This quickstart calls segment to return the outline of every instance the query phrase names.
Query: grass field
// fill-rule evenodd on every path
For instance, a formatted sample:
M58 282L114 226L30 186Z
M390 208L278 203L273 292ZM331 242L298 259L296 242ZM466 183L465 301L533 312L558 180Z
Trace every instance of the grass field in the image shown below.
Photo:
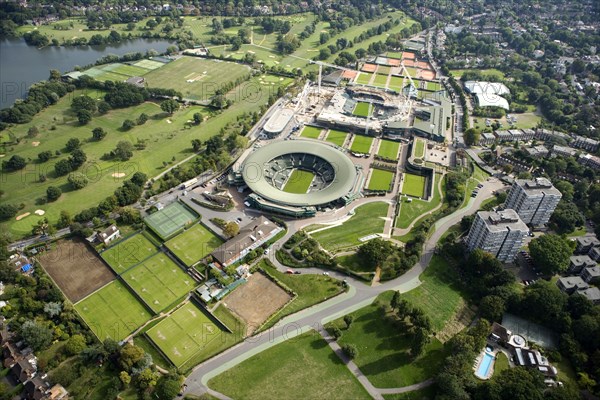
M179 202L174 202L160 210L144 218L144 222L164 240L165 240L181 229L190 224L198 218L198 215L193 212Z
M209 387L235 399L265 399L268 393L268 398L279 399L287 398L304 399L369 399L370 397L365 390L317 332L310 331L297 337L288 340L259 353L217 376L208 382Z
M368 154L370 151L371 146L373 141L373 137L358 135L354 135L354 138L350 150L357 153L361 153Z
M387 83L388 75L386 75L376 74L373 83L376 87L377 86L385 88Z
M227 333L217 326L209 316L192 302L188 302L147 332L148 337L155 343L174 365L180 368L189 360L198 356L208 358L217 352L236 343L232 338L238 336L237 341L242 339L238 332L233 334ZM235 330L235 326L228 327Z
M413 174L408 173L404 173L403 183L402 188L402 193L411 196L420 198L424 196L425 190L425 177Z
M379 65L377 71L378 74L386 75L386 76L390 74L391 70L391 67L382 65Z
M422 159L425 155L425 149L426 141L423 139L415 137L414 139L413 148L413 157L418 158Z
M328 135L327 133L326 141L334 144L338 146L342 147L348 135L348 133L346 132L334 130L329 130Z
M348 220L341 225L311 234L324 248L331 251L335 251L360 244L359 238L375 233L382 233L385 222L384 219L387 214L389 204L384 202L375 202L362 205L354 210L355 214Z
M120 281L117 280L110 283L98 291L76 304L75 308L98 338L102 340L109 337L115 340L121 340L150 319L150 314L146 309Z
M143 234L139 233L117 243L101 253L101 257L110 265L117 274L121 274L129 268L139 263L153 255L158 251L155 245Z
M362 117L367 117L371 115L372 114L372 110L370 110L371 106L370 103L364 102L358 102L355 106L353 113L354 115Z
M159 253L123 274L122 277L146 303L155 313L159 313L180 299L194 288L196 282L180 268L167 256L163 253Z
M397 91L401 91L404 80L402 77L395 76L391 76L389 84L389 88ZM405 85L411 84L410 83L407 78Z
M389 319L378 303L388 304L394 292L389 291L381 294L374 303L353 313L354 321L348 330L342 318L334 321L327 325L328 328L335 326L342 329L343 335L338 341L339 345L350 344L355 345L358 351L358 356L353 360L374 386L379 388L400 387L406 386L424 381L435 376L440 368L447 354L439 340L432 338L431 343L427 345L423 354L415 359L409 354L412 346L412 338L396 321Z
M164 244L179 258L179 259L189 266L193 265L211 253L216 248L221 245L223 241L202 225L198 223L184 232L176 236Z
M450 70L450 72L456 79L460 79L465 72L478 72L485 75L492 76L498 79L503 79L505 78L505 74L501 71L497 69L454 69Z
M373 75L373 74L370 73L360 72L359 76L356 79L356 83L361 84L369 84L370 81Z
M390 171L380 169L372 168L368 186L367 188L370 190L379 191L389 191L394 177L394 173Z
M156 87L170 88L181 92L184 98L188 98L198 100L208 100L219 88L220 90L225 83L234 81L239 78L249 74L249 67L236 63L225 61L204 59L193 57L183 57L157 69L152 71L144 76L149 86Z
M306 194L315 176L312 172L304 170L299 169L295 169L291 174L286 183L283 189L283 191L290 193L301 194Z
M397 160L399 152L400 147L400 143L398 142L387 140L380 140L380 145L378 150L377 155L386 159L393 160Z
M302 137L310 138L314 139L318 139L322 131L322 129L316 127L310 126L305 126L302 131L300 135Z
M413 198L411 202L408 202L407 199L402 199L402 203L400 207L400 212L395 225L400 228L408 228L413 221L422 217L425 217L428 213L439 205L443 198L443 193L440 193L438 183L441 175L436 173L435 178L433 196L431 201L427 201ZM445 183L442 181L442 191L445 191Z

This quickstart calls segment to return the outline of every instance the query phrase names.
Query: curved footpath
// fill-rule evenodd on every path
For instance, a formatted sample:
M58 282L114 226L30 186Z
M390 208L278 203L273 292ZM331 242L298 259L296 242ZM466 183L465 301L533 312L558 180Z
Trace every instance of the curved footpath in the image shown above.
M346 281L350 287L347 292L314 306L284 318L270 329L248 338L237 345L196 366L185 382L187 386L185 393L200 395L207 392L219 398L228 398L208 388L207 383L210 379L251 357L277 344L313 329L320 331L324 324L371 304L378 295L388 290L407 292L421 285L419 277L431 260L438 242L442 235L452 226L457 223L466 215L472 214L478 210L482 202L491 196L492 192L501 188L502 184L496 180L484 182L476 198L471 198L466 206L436 222L434 232L424 245L422 256L416 265L400 277L375 286L369 286L349 276L331 271L330 275L335 278ZM383 393L415 390L428 385L426 381L404 388L378 389ZM301 225L299 221L291 224L288 233L278 243L282 243ZM324 271L317 268L305 268L302 273L320 273ZM271 251L271 258L280 270L288 269L275 260L274 251Z

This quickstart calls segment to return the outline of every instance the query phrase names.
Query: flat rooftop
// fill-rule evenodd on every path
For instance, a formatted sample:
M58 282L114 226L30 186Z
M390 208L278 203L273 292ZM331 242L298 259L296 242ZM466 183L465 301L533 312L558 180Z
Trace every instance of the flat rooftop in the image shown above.
M482 218L491 232L497 232L509 230L514 231L524 231L528 233L529 229L525 223L519 217L515 210L510 209L506 209L502 211L482 211L478 212L478 216Z
M524 189L527 193L532 195L539 194L539 195L546 194L550 194L559 196L563 197L560 191L554 187L552 183L547 179L541 177L530 180L526 179L516 179L515 183Z

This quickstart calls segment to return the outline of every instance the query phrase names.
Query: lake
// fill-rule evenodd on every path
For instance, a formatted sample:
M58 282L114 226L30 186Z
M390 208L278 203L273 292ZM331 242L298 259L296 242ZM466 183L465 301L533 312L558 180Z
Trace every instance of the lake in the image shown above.
M64 73L73 70L75 66L83 66L91 64L103 56L110 54L121 56L127 53L155 50L162 54L172 43L165 40L141 39L135 39L108 46L94 46L60 47L50 46L40 49L27 45L23 39L17 38L0 40L0 109L11 106L16 100L23 97L26 93L28 88L34 83L48 78L50 69L55 69Z

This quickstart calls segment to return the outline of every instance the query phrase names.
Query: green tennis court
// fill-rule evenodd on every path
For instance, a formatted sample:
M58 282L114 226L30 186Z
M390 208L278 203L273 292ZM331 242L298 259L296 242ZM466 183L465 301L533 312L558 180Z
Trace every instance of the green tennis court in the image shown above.
M198 223L184 232L176 236L164 244L187 266L191 266L210 254L213 250L222 244L222 240L215 235L200 223Z
M407 195L421 198L424 197L425 185L425 178L426 177L408 173L404 173L404 180L402 188L402 193Z
M132 236L120 242L104 251L99 255L110 265L117 274L121 274L129 268L139 263L158 251L156 247L145 235L140 233Z
M198 219L198 215L190 210L179 202L175 202L143 219L145 223L164 240L169 238L178 231Z

